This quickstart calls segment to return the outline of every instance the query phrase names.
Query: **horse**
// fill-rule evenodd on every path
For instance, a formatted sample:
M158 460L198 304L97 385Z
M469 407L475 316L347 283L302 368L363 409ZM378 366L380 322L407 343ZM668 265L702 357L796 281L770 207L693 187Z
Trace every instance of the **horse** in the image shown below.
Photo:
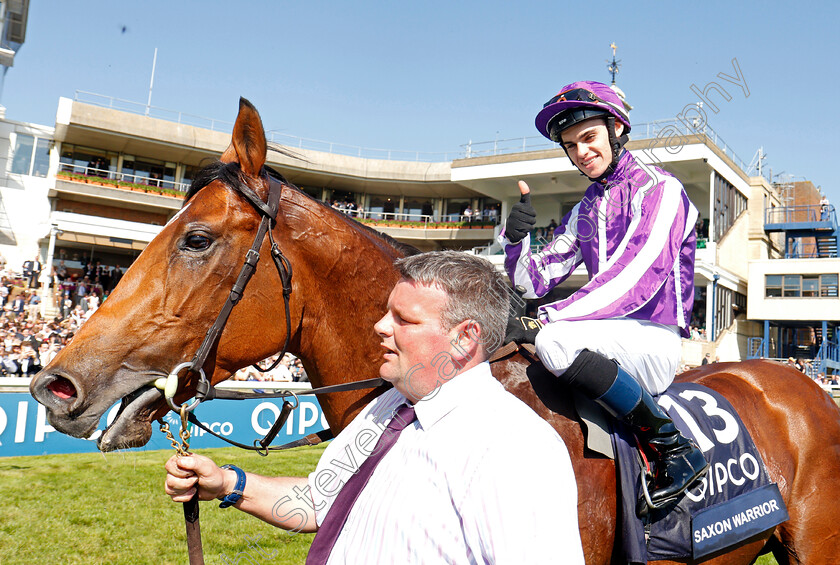
M74 437L86 437L94 431L104 411L122 398L122 410L98 440L102 451L143 445L150 439L152 423L168 413L169 405L152 383L188 361L201 345L235 281L249 246L256 246L261 256L271 256L274 240L294 270L289 303L283 303L281 278L271 261L258 261L250 282L200 365L212 384L225 380L238 369L271 356L284 345L301 359L314 387L377 377L382 353L373 325L386 309L387 295L398 279L393 260L416 251L316 201L282 179L269 238L251 243L265 213L259 205L271 198L273 182L266 173L267 143L257 109L242 99L229 146L218 161L197 175L182 207L131 266L109 298L79 330L73 339L32 381L31 394L47 408L50 425ZM840 507L817 494L835 492L840 486L840 411L817 385L795 371L768 360L712 364L683 374L677 379L701 383L725 395L737 409L764 459L771 480L777 483L789 513L789 521L704 562L730 565L753 562L759 554L772 551L779 563L828 564L840 557ZM587 564L620 563L616 470L613 460L585 453L584 436L570 397L547 394L552 380L518 352L492 364L493 376L555 428L567 444L577 479L579 524ZM319 400L331 429L337 433L384 388L329 394ZM201 380L192 369L181 378L173 401L185 402L194 396Z

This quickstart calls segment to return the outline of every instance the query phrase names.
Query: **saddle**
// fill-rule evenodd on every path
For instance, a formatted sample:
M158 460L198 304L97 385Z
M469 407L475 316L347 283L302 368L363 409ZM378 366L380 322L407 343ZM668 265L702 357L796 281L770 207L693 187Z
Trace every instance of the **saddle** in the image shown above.
M788 514L777 485L771 483L763 462L748 431L730 403L719 393L696 383L675 383L656 400L669 415L682 433L696 442L710 462L709 472L684 493L676 503L640 518L636 510L650 471L634 436L622 425L608 417L600 406L580 394L575 394L575 409L582 424L587 448L599 456L606 456L616 461L623 549L627 563L646 563L651 560L671 560L700 559L750 538L787 520ZM490 363L519 352L533 365L542 367L531 342L509 342L495 353ZM538 396L551 409L552 398L545 398L546 388L539 385ZM558 385L548 394L563 395Z

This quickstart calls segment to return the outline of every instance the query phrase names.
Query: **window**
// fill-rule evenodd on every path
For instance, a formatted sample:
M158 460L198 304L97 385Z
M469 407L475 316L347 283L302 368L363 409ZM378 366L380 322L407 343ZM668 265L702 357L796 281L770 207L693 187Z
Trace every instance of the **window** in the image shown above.
M801 292L801 275L783 275L783 290L782 297L799 297Z
M48 172L49 166L50 140L43 138L38 138L36 143L32 171L33 176L45 178Z
M799 297L808 298L827 297L838 298L838 274L809 274L807 275L765 275L765 297L772 298L785 297L783 298Z
M782 275L766 275L765 292L765 297L782 297Z
M719 241L729 230L738 218L747 208L747 200L745 196L738 191L735 187L716 172L714 178L714 223L715 241Z
M17 134L15 143L14 154L12 161L11 173L25 175L29 174L33 151L35 140L34 136L22 134Z
M51 140L44 138L36 138L31 135L18 133L15 137L15 146L10 173L35 176L43 178L47 176L49 165L49 157Z
M822 274L820 277L820 297L838 297L838 274Z

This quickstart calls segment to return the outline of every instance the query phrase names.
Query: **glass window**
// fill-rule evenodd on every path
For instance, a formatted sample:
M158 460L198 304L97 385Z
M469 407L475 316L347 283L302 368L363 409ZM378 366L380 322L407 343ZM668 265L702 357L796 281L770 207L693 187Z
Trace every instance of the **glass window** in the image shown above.
M802 297L815 297L819 296L819 276L802 276Z
M765 297L782 297L782 275L766 275L765 290Z
M48 171L49 165L50 139L39 138L36 145L34 162L33 166L32 175L39 177L46 177Z
M783 297L799 297L801 294L801 275L783 275Z
M827 297L838 297L838 274L824 274L820 276L820 296Z
M197 167L186 165L182 168L182 177L180 182L190 185L196 174L201 170Z
M35 139L32 135L17 134L16 139L13 158L12 162L11 173L28 175L29 173Z

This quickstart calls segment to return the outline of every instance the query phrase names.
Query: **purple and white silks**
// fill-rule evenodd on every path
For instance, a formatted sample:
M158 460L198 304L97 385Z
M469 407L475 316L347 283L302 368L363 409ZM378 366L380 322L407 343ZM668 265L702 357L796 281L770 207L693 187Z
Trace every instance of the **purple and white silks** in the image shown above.
M698 213L679 180L658 168L640 165L628 150L621 154L615 170L603 184L595 182L588 187L582 200L564 218L554 232L554 239L537 253L532 253L530 235L513 245L501 234L500 239L505 251L505 268L513 284L526 288L525 298L540 298L565 279L583 262L591 280L568 298L539 307L539 316L543 321L608 319L626 317L679 327L682 335L687 337L694 296L694 261L696 244L695 225Z

